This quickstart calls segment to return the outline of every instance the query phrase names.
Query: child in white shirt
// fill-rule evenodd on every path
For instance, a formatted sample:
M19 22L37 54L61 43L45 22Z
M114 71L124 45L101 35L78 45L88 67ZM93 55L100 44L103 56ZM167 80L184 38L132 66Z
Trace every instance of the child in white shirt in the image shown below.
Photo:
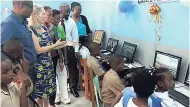
M174 89L175 85L175 82L174 82L172 73L168 70L170 69L164 68L159 68L155 70L153 74L153 76L155 80L157 87L153 95L157 97L162 99L161 105L163 106L161 107L178 107L173 99L170 98L168 94L168 90L170 90Z
M87 47L83 46L82 45L79 51L79 52L83 59L88 59L86 58L90 57L90 53Z
M148 105L148 99L154 91L155 87L155 83L153 78L150 72L149 73L149 69L143 69L145 68L141 69L140 69L136 71L137 72L132 75L132 79L131 79L134 90L134 91L136 94L136 98L134 97L130 98L128 102L127 107L147 107L151 105Z
M79 41L80 45L79 50L79 52L83 59L88 59L86 58L90 57L90 52L88 48L87 49L88 45L84 40L80 38Z

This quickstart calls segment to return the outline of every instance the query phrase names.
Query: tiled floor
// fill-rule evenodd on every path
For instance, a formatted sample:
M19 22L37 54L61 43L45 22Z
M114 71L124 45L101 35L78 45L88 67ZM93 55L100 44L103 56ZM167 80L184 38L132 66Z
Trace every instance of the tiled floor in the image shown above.
M58 106L55 107L91 107L91 103L88 99L87 101L84 95L84 93L82 90L80 93L80 97L79 98L75 98L72 96L73 95L69 93L69 96L71 100L71 104L67 105L62 104Z

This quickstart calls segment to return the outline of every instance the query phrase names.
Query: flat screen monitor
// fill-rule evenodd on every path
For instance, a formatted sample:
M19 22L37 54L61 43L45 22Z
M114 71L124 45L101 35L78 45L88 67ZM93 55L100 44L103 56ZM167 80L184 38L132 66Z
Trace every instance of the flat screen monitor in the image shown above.
M180 67L182 58L171 54L165 53L160 51L156 51L155 54L154 63L153 65L155 68L164 67L168 68L172 73L175 80L179 79L178 78Z
M119 40L113 39L114 38L109 38L106 48L106 50L110 52L115 53L118 45Z
M189 86L190 79L189 72L190 68L189 70L190 62L187 69L187 71L185 80L185 84Z
M132 60L133 62L133 60L137 46L137 45L124 41L124 43L121 51L121 55L127 59L127 60L131 62Z

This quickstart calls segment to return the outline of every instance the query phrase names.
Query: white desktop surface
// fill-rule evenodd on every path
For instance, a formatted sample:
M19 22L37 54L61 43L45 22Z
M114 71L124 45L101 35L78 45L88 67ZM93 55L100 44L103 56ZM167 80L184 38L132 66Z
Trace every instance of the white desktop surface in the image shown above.
M190 93L189 95L190 91L188 86L185 86L186 85L182 83L177 81L175 84L175 86L176 88L174 88L175 90L189 97ZM185 106L176 101L177 106L180 107L185 107ZM184 86L185 87L182 87L180 86ZM178 86L180 88L177 88Z

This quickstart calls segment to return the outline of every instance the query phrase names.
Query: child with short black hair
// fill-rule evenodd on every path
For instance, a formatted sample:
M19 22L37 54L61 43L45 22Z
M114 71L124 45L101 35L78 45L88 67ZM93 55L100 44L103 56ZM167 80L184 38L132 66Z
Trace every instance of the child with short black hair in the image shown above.
M24 80L26 85L25 87L28 89L26 89L27 93L27 97L28 96L32 93L33 89L33 85L32 80L34 80L35 77L33 75L28 75L29 66L29 61L27 61L27 60L24 56L24 49L23 45L20 41L16 40L9 40L7 41L6 41L2 47L2 51L1 54L7 57L11 62L13 67L16 67L13 70L14 75L15 73L15 78L18 78L21 82L21 79L27 79L25 80ZM31 101L32 100L34 99L29 100L28 98L29 103L28 103L30 106L33 105ZM20 84L17 80L17 85ZM28 76L29 76L31 77L29 78Z
M105 72L102 68L97 58L96 57L100 55L100 48L99 44L95 43L91 43L89 46L89 50L91 55L89 55L91 56L87 58L87 66L92 68L93 71L95 75L99 76L100 78L104 78L103 77L105 73Z
M27 60L24 56L24 47L22 43L20 41L16 40L8 40L7 43L6 41L2 47L2 52L12 60L14 64L18 64L18 62L21 66L23 70L27 75L28 73L29 65L29 61L27 61Z
M111 105L111 104L118 93L119 93L124 89L124 85L119 76L118 73L123 71L124 67L124 61L123 57L122 57L119 55L114 54L112 55L111 55L109 60L109 64L111 67L111 68L104 76L102 83L102 88L101 93L103 101L106 107L110 107Z
M22 73L14 74L13 71L12 63L8 57L2 53L1 54L1 106L4 107L28 107L27 94L27 85L25 80L27 79L27 75L24 74L26 73Z
M128 103L127 106L128 107L146 107L150 106L148 104L148 99L154 91L155 87L155 83L153 78L151 74L149 69L140 69L140 70L133 74L132 77L132 86L133 84L134 91L136 94L136 98L130 98Z
M154 96L161 99L162 101L161 100L161 105L164 107L177 107L177 106L174 100L169 97L168 91L174 89L175 85L175 82L174 82L172 73L170 72L168 68L166 68L160 67L162 68L158 68L154 71L153 76L156 83L157 87L154 93Z
M86 58L90 57L90 51L89 51L87 42L83 41L83 39L79 38L79 42L80 44L79 48L79 52L82 57L82 58Z

